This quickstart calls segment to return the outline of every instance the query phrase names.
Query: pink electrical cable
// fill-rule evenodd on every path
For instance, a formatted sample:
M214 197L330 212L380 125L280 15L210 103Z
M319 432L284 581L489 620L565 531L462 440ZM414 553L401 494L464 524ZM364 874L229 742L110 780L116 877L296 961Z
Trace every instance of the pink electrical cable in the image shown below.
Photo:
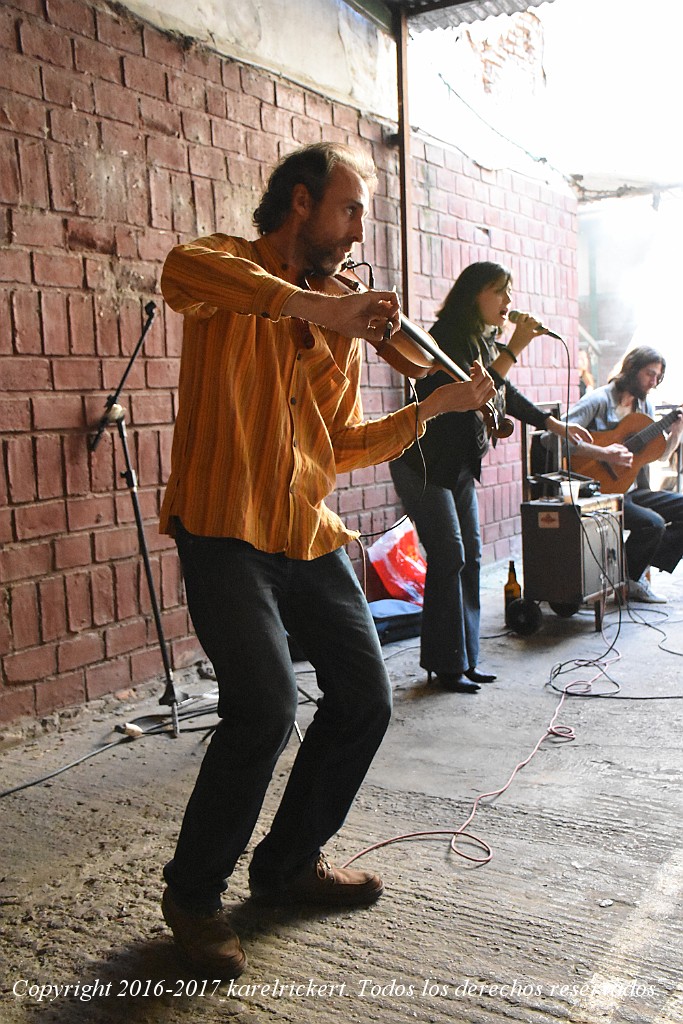
M495 798L505 793L519 771L529 763L547 739L552 738L567 742L575 740L575 734L571 727L555 724L567 695L566 688L559 701L556 709L545 732L526 759L518 763L505 784L497 790L478 795L474 801L470 815L458 830L432 830L402 834L380 841L365 848L348 859L341 867L347 867L362 857L375 850L395 843L417 839L436 839L437 837L450 836L450 848L455 854L478 865L486 864L492 859L493 851L486 842L474 834L466 831L467 827L474 819L481 801ZM458 842L464 840L481 847L484 857L477 857L467 853L458 847Z

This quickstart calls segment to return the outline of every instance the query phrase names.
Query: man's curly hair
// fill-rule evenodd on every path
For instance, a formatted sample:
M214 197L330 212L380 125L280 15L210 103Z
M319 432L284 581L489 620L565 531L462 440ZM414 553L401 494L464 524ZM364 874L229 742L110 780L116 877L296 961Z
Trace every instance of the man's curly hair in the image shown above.
M358 174L372 192L377 184L376 172L371 159L363 152L338 143L320 142L298 149L284 158L273 170L260 203L253 215L253 220L261 236L270 233L282 226L290 210L293 189L298 184L304 184L317 204L322 199L331 174L336 165L343 164Z

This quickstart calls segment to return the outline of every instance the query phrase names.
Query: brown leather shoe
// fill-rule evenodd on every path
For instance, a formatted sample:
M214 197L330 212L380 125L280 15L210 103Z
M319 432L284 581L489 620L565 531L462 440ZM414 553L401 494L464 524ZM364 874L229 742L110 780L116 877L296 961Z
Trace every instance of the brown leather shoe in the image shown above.
M315 863L305 868L285 885L277 888L269 888L250 878L250 889L253 897L264 902L311 904L333 906L350 906L368 904L373 902L381 896L384 886L380 877L370 872L354 869L333 867L321 852Z
M236 978L243 972L247 961L238 937L227 922L224 909L209 916L199 916L188 913L179 907L167 888L162 896L162 911L164 919L173 932L175 941L190 962L195 966L203 970L210 970L218 973L225 978Z

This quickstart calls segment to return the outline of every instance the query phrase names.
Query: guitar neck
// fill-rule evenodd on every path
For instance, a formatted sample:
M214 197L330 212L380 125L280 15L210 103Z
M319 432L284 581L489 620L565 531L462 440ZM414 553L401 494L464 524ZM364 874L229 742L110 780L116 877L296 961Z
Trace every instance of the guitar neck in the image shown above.
M635 454L641 451L653 440L665 431L677 419L680 409L675 409L657 421L650 424L646 427L629 437L625 442L625 446L630 451Z

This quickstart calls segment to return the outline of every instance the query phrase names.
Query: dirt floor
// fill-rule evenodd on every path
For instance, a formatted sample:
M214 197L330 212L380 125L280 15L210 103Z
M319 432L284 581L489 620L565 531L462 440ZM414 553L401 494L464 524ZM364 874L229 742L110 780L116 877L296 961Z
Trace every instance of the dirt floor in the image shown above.
M0 799L0 917L2 953L1 1024L147 1024L303 1022L534 1022L669 1024L683 1021L681 962L683 867L681 717L683 690L683 572L652 580L670 603L623 611L621 627L610 604L603 634L595 631L591 609L561 620L545 606L543 627L530 638L505 633L501 623L504 565L489 568L484 581L483 661L500 675L473 697L447 693L426 685L414 639L384 647L396 697L393 723L346 825L326 852L339 863L375 843L417 831L437 834L390 843L361 859L383 873L387 892L374 907L352 911L263 909L248 900L246 852L226 897L250 961L244 976L231 984L196 976L179 957L160 914L161 868L171 852L184 806L204 751L204 733L214 721L212 682L201 666L177 679L178 689L197 696L177 738L158 717L160 688L129 702L111 700L63 718L47 732L16 744L0 755L3 791L32 782L83 757L87 758L53 778ZM282 759L252 844L265 832L297 747L295 735ZM493 851L489 863L479 865L451 848L451 836L466 824L476 803L476 815L466 829L482 841L455 844L470 857L483 857L483 843ZM562 697L563 686L600 675L593 659L603 659L604 674L578 696ZM114 728L134 719L148 733L138 740L126 739ZM315 678L300 664L300 686L315 697ZM502 788L538 746L538 750L497 799L477 797ZM302 699L298 724L304 729L316 706ZM553 666L566 670L549 683Z

